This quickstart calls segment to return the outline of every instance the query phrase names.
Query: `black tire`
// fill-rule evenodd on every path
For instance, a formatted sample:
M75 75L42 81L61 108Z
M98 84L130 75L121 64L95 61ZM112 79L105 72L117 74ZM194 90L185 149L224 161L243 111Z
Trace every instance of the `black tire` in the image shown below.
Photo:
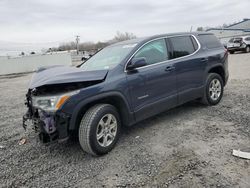
M236 52L232 51L229 51L230 54L234 54Z
M245 48L245 52L248 53L250 52L250 46L248 46Z
M92 155L98 156L99 155L103 155L111 151L114 147L119 138L121 129L121 124L118 112L114 106L107 104L97 104L89 109L83 116L79 127L79 141L81 146L84 151ZM113 138L113 140L110 145L104 147L99 144L99 140L97 140L97 130L99 123L105 115L109 115L111 114L113 118L114 117L116 121L115 121L117 125L116 134Z
M209 73L206 81L206 84L203 97L202 98L201 102L206 105L216 105L220 102L223 95L224 89L224 83L221 76L219 74L215 73ZM212 83L212 81L216 81L215 80L219 81L221 88L220 90L221 92L218 98L217 99L213 99L213 97L211 95L210 87Z

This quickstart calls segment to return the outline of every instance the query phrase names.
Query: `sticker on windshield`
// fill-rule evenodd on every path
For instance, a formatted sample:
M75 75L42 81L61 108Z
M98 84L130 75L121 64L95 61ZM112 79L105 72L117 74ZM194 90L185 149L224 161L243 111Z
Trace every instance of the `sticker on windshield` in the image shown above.
M138 44L136 43L134 44L128 44L121 47L123 48L132 48L136 46Z

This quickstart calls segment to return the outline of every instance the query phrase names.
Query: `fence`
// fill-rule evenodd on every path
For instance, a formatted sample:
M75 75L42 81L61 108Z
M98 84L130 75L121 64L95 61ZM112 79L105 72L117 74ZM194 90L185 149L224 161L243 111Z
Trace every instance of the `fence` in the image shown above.
M40 55L34 55L18 57L0 57L0 75L12 74L19 73L31 72L36 70L37 68L46 66L57 65L72 65L72 62L70 53L65 52L67 53L50 54Z

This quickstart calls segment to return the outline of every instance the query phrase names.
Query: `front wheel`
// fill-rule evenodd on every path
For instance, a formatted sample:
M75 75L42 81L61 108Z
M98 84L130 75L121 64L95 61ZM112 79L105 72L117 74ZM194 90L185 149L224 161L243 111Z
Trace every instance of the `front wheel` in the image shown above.
M216 73L209 73L206 82L206 84L203 97L201 102L207 105L215 105L219 103L223 95L224 88L224 84L222 79L220 75Z
M121 124L118 112L114 106L107 104L99 104L92 107L86 112L81 121L79 128L79 141L81 146L83 150L90 154L95 155L102 155L107 153L113 149L119 137L121 128Z

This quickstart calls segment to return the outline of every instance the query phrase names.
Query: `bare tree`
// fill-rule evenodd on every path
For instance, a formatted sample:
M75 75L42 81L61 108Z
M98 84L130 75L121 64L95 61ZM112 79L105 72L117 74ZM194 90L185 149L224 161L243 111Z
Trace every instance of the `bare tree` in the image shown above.
M99 42L101 41L97 42L95 45L95 48L98 50L103 48L109 45L109 43L107 42Z
M199 27L198 26L197 31L204 31L203 27Z
M88 51L92 50L96 48L95 46L96 44L92 42L83 42L85 43L80 43L79 46L79 50L82 51Z
M69 42L71 43L66 43L60 44L57 50L58 51L66 51L75 49L76 45L76 43L74 42Z
M221 26L224 28L228 27L229 25L225 23Z
M118 42L121 41L128 40L136 38L136 37L133 33L125 32L124 33L117 31L115 37L114 36L114 41Z
M79 47L79 51L96 51L101 49L111 44L122 41L136 38L136 37L133 33L125 32L124 33L117 31L117 32L113 39L108 41L109 42L100 42L100 41L96 43L92 42L87 42L79 43L78 45ZM76 43L74 42L71 42L67 43L63 43L61 44L57 47L53 47L48 49L47 52L64 51L74 50L76 46Z

